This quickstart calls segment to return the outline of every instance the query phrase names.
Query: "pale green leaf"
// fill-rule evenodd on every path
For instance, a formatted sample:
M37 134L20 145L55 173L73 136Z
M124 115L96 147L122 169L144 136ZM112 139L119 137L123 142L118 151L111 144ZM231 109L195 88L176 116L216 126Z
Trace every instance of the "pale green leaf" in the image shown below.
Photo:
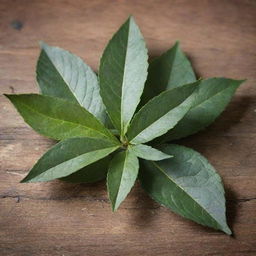
M47 152L42 156L29 173L21 182L37 182L48 181L59 178L67 176L105 157L117 149L118 147L117 145L108 141L100 139L92 138L80 137L75 138L71 138L60 142L54 146Z
M137 145L130 145L129 148L137 157L147 160L157 161L170 158L174 156L169 155L164 153L159 150L147 145L139 144Z
M216 171L202 155L191 149L177 145L166 145L160 148L164 153L173 155L174 157L169 159L156 162L150 161L143 161L143 167L140 173L140 180L143 187L153 199L177 213L200 224L221 230L228 234L232 234L226 222L224 189L220 178Z
M133 152L126 150L115 155L110 164L110 165L107 177L107 184L108 192L112 207L112 210L115 211L126 197L128 193L129 193L135 182L138 174L139 167L139 163L137 158Z
M128 130L127 137L130 142L134 144L139 144L147 142L166 133L166 132L174 127L177 123L187 112L190 108L193 103L196 94L192 92L194 92L200 82L199 81L192 84L184 85L184 86L168 90L155 97L139 110L134 117Z
M147 60L147 51L144 40L138 27L131 16L121 27L109 42L102 56L99 70L100 88L100 92L108 113L115 127L121 132L122 136L124 135L140 100L141 95L143 91L144 85L147 75L147 69L148 65Z
M105 109L99 91L99 86L97 76L89 66L79 57L67 51L57 47L52 47L44 43L40 43L42 50L37 65L37 80L41 90L42 94L66 99L74 103L78 103L103 122L105 122L106 114Z
M35 130L39 133L48 137L59 140L74 137L79 137L83 136L88 137L93 137L114 140L112 141L117 141L115 137L111 134L109 130L104 127L94 116L85 109L77 104L72 103L62 99L43 95L33 94L21 94L19 95L6 95L14 105L26 122Z

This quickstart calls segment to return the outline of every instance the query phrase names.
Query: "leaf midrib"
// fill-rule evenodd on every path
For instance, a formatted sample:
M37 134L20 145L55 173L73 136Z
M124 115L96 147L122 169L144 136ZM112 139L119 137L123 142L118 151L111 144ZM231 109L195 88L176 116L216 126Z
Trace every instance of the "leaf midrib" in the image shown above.
M127 36L126 41L126 49L124 59L123 73L122 80L122 87L121 94L122 92L121 99L121 105L120 110L121 118L121 135L124 136L125 132L124 128L125 128L126 125L124 123L123 116L124 100L124 95L123 91L124 87L124 79L126 76L127 68L124 67L126 67L127 57L129 41L130 29L131 24L131 20L129 20L129 24Z

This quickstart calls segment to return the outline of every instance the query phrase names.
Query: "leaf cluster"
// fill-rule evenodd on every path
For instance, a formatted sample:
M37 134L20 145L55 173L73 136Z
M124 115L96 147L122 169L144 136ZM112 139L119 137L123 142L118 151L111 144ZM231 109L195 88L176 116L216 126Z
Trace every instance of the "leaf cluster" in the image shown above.
M41 43L41 50L36 71L40 94L6 95L27 123L37 132L59 142L41 157L29 173L21 182L37 182L61 179L70 182L95 182L107 177L107 188L113 211L117 209L129 193L137 178L147 193L156 201L180 215L206 226L221 230L228 234L232 234L226 222L224 189L220 177L206 159L192 149L175 144L165 144L198 132L212 123L223 111L242 81L224 78L197 79L189 61L177 43L165 53L148 64L148 55L144 39L134 20L131 16L113 36L104 51L100 64L98 75L80 58L60 48Z

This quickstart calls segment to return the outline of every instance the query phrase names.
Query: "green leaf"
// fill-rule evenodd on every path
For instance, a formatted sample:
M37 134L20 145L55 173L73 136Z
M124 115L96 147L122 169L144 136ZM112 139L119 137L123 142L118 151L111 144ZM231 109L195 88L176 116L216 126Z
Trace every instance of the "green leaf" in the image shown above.
M147 145L140 144L138 145L130 145L129 148L137 157L147 160L157 161L170 158L173 157L173 156L166 154L152 147Z
M174 129L170 131L159 140L162 141L168 141L177 139L182 138L195 133L202 130L213 122L223 111L226 107L230 101L236 90L244 80L235 80L224 78L209 78L211 79L202 80L200 84L196 99L193 104L193 105L189 111L177 125Z
M131 16L121 27L109 42L105 50L101 59L99 72L100 86L100 92L108 113L115 127L120 131L123 137L126 132L127 128L132 117L140 100L141 95L143 91L144 85L147 75L147 69L148 65L147 60L147 51L144 40L138 27Z
M175 155L173 158L156 162L143 161L143 167L140 173L140 180L143 187L153 199L177 213L200 224L221 230L230 235L232 233L226 223L225 208L225 201L223 185L219 176L214 169L204 157L194 150L178 145L166 145L161 148L167 154Z
M112 210L115 211L126 197L128 193L129 193L135 182L138 174L139 165L138 158L131 151L127 150L115 155L110 164L110 165L107 177L107 184L108 192L112 207Z
M43 155L35 165L30 172L21 182L37 182L48 181L59 178L67 176L105 157L118 148L118 146L112 142L100 139L92 138L80 137L75 138L71 138L60 142L51 148L48 152Z
M154 59L149 65L147 81L146 80L145 89L143 95L143 101L146 102L163 91L181 86L185 84L192 83L196 81L196 77L190 62L182 51L179 46L179 42L176 42L174 46L162 55L159 57Z
M53 97L35 94L22 94L18 95L6 95L29 125L35 130L41 134L54 139L60 140L72 137L94 137L113 140L113 141L117 141L115 137L90 113L85 109L77 104L72 103L62 99Z
M166 132L174 127L177 123L187 112L190 108L196 95L193 93L197 87L200 81L191 84L185 85L181 87L176 88L165 91L151 100L144 106L140 110L134 117L129 128L127 135L129 141L134 144L138 144L147 142L166 133Z
M42 94L62 98L70 101L74 103L78 103L103 122L105 122L106 114L105 109L99 91L99 86L97 76L87 64L85 64L83 60L67 51L57 47L51 47L45 43L41 43L41 53L37 65L37 80L41 90Z
M71 175L61 178L60 179L66 182L75 183L93 183L105 179L107 175L108 167L110 160L110 156L108 156L98 161L87 166L76 172L71 174Z

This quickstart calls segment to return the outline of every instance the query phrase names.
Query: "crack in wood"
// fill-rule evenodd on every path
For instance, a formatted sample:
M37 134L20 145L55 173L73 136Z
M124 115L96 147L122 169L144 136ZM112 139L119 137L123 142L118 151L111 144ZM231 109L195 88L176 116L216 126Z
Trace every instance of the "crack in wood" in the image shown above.
M227 201L238 203L251 201L256 199L256 197L252 197L250 198L245 198L231 199L227 199Z
M81 196L63 197L36 197L24 195L13 195L3 194L5 195L0 195L0 198L19 198L19 203L21 200L22 199L39 200L45 201L47 200L58 201L62 201L76 199L84 199L88 201L95 201L104 202L108 202L109 200L105 198L97 198L85 195L86 196Z
M76 199L84 199L88 201L95 201L107 203L110 201L106 198L96 198L91 196L85 195L76 196L64 197L36 197L24 195L14 195L4 194L0 196L1 199L9 198L13 198L17 199L17 203L18 203L22 200L21 199L40 200L47 201L45 200L54 201L62 201ZM227 199L228 202L239 203L250 202L248 201L256 200L256 197L251 197L247 198L243 198L231 199ZM159 206L157 207L152 207L155 209L161 207Z

